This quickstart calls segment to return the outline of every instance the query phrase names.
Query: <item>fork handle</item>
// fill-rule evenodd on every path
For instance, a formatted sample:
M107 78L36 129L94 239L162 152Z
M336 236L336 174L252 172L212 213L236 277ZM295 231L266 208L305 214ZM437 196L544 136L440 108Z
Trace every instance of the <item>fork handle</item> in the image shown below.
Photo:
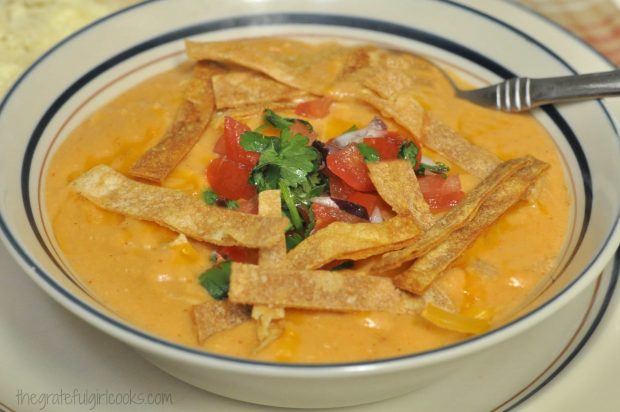
M501 110L508 111L523 111L545 104L584 100L615 96L620 96L620 70L612 70L614 71L569 76L533 79L527 78L513 78L496 85L496 107Z
M531 79L530 84L530 92L532 103L536 105L577 100L585 99L600 98L620 95L620 70L612 70L614 71L570 76L538 79Z

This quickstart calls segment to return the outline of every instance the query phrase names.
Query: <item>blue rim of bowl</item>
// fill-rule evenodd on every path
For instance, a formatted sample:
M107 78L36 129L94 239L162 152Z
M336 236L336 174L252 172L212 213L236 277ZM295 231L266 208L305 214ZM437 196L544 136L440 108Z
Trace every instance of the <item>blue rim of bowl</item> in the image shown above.
M321 24L360 28L400 35L407 38L421 39L402 34L407 33L435 40L434 45L452 52L459 51L465 54L454 53L468 58L502 77L509 77L513 74L504 67L470 49L435 35L390 22L356 17L329 14L277 13L229 18L196 25L176 30L137 45L109 59L82 77L71 86L55 101L46 114L57 111L62 105L61 101L65 101L82 86L85 79L92 80L94 70L99 74L112 67L117 63L152 47L190 35L204 33L213 28L225 29L250 24ZM579 281L598 259L602 251L597 254L574 280L553 298L528 314L486 334L474 337L468 340L433 350L407 355L371 361L330 364L283 364L271 362L262 362L219 355L173 343L150 335L126 325L95 310L69 293L46 274L21 247L10 232L2 216L0 214L0 228L8 242L28 266L48 284L68 300L90 314L133 335L163 346L191 354L219 360L262 367L330 369L336 368L340 370L352 367L391 363L407 359L417 358L431 354L469 345L505 329L528 318L553 302ZM553 120L569 141L576 157L582 170L586 200L583 232L586 228L591 209L592 190L588 166L584 154L574 134L566 122L554 107L545 107L545 111ZM139 7L159 1L151 0L119 11L89 25L60 42L37 60L20 78L9 91L0 105L0 112L14 91L38 64L57 49L85 31L113 17ZM488 19L523 37L552 56L572 72L577 73L569 64L548 48L522 31L480 11L448 0L439 0L445 3L455 6ZM45 127L39 127L51 119L52 115L42 118L29 143L22 170L22 181L24 192L24 203L30 219L32 219L28 188L31 157L37 144L32 139L38 132L39 138ZM617 136L615 124L605 105L599 103ZM611 230L605 244L609 243L611 235L615 230ZM617 214L613 227L617 227L619 218Z

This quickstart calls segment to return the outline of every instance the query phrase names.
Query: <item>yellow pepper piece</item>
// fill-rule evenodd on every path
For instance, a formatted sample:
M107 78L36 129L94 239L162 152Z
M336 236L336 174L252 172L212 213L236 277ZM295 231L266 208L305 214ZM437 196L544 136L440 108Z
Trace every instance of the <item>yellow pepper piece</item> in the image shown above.
M446 311L432 304L427 304L421 314L423 318L437 326L446 329L462 333L471 334L478 334L484 332L490 328L490 323L488 320L471 317L456 313Z
M490 321L494 314L494 312L492 309L488 308L471 307L461 311L461 314L467 317L489 321Z

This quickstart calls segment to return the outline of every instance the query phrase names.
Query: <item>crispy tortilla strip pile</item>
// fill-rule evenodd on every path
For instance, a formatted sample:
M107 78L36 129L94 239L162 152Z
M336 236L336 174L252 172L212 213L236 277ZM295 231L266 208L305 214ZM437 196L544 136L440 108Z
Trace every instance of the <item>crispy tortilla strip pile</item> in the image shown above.
M250 306L232 303L228 300L216 300L209 297L207 302L192 307L193 318L197 333L199 345L204 343L211 335L234 327L253 318L259 321L258 335L261 342L265 342L269 338L274 339L279 336L278 330L269 329L271 321L275 319L280 319L284 317L284 309L280 308L259 307L255 306L250 311ZM265 191L259 194L259 215L267 217L281 217L280 192L273 189L273 191ZM277 262L286 251L284 236L282 233L282 239L272 246L262 248L259 252L259 261L266 265Z
M231 301L237 303L272 305L284 307L338 311L385 311L394 313L411 314L419 312L423 305L423 301L397 289L389 278L318 270L310 271L283 269L266 269L253 265L233 263L229 296Z
M250 319L250 311L249 306L235 304L227 300L216 300L209 297L208 301L202 304L192 306L192 314L196 329L199 344L202 344L212 335L219 332L230 329Z
M329 96L337 100L358 100L373 106L385 116L393 119L429 147L450 160L472 175L483 178L499 164L499 160L492 154L468 141L437 119L427 114L419 100L421 88L438 86L429 80L438 69L428 60L403 52L378 49L373 47L350 47L331 43L311 44L283 38L260 38L224 42L202 43L186 42L187 55L194 60L209 60L230 64L236 64L262 73L284 84L316 95ZM446 83L440 87L451 87Z
M429 207L423 196L417 179L410 162L406 160L393 160L391 161L384 161L367 163L370 178L382 199L389 204L398 215L411 217L419 227L426 231L433 225L433 217Z
M383 50L371 50L368 66L341 78L329 92L333 97L342 99L353 98L364 101L379 110L382 114L391 118L421 140L423 144L444 156L474 176L484 178L500 162L493 154L471 143L437 119L427 114L418 100L419 89L428 86L428 73L439 70L427 60L405 53Z
M407 270L397 275L394 279L394 283L400 288L420 295L437 277L443 271L487 228L493 223L513 205L522 198L541 173L549 167L546 163L534 159L531 163L519 170L501 184L486 197L471 220L460 228L452 232L448 238L416 260Z
M184 100L177 113L173 123L160 141L139 158L129 171L129 175L158 183L162 182L187 154L200 138L211 118L214 107L214 100L211 79L213 75L219 71L214 65L205 62L201 62L195 66L192 79L184 93Z
M318 95L323 95L328 87L339 77L345 68L350 56L354 49L341 46L336 43L309 44L293 40L281 38L257 38L223 42L201 43L186 41L186 49L188 57L193 60L209 60L240 65L261 72L286 85Z
M469 192L461 202L438 220L433 226L411 245L396 251L384 254L371 268L377 271L385 271L397 268L403 264L413 260L426 253L447 239L451 233L467 224L473 217L490 193L518 171L530 166L538 161L529 155L525 157L509 160L502 163L484 180L479 183L473 190Z
M286 218L264 217L233 211L228 209L205 205L202 201L181 191L154 186L133 181L108 166L98 165L72 182L74 190L102 208L134 218L151 221L192 238L219 245L230 246L241 246L254 248L272 246L279 242L288 223Z
M287 254L282 266L293 269L314 269L319 268L335 260L344 259L360 260L364 258L400 248L416 239L422 233L412 218L397 216L381 223L363 223L351 224L340 222L335 222L308 237Z
M246 71L244 72L232 72L220 74L213 76L212 81L215 98L215 106L218 110L238 107L252 104L269 103L288 100L307 95L302 91L288 86L259 73Z

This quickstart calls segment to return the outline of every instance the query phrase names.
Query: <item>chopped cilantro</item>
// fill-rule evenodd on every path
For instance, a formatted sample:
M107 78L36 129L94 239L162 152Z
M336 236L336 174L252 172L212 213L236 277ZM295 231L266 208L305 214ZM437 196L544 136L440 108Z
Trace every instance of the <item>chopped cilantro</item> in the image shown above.
M408 141L403 143L400 147L398 154L398 158L407 160L411 163L414 168L418 167L417 157L419 152L419 148L411 141Z
M311 124L307 121L302 119L288 118L284 118L278 115L270 109L264 109L264 118L266 122L277 128L281 130L288 129L296 122L303 124L308 130L310 133L314 130Z
M279 186L281 193L282 198L286 206L292 223L295 229L299 231L303 230L303 221L297 209L297 206L293 197L292 196L286 183L283 179L280 179Z
M357 147L363 156L365 161L368 162L375 162L380 160L379 154L376 149L366 144L362 143L357 143Z
M425 176L426 171L440 175L447 178L447 174L450 170L448 166L442 163L438 163L434 165L431 165L420 162L418 164L417 157L420 149L411 141L407 141L402 144L399 150L398 158L409 160L409 161L415 169L417 176Z
M286 240L286 244L287 250L290 250L296 247L305 238L297 232L293 232L289 234L288 233L285 239Z
M321 152L315 147L309 144L309 139L301 134L293 132L291 128L295 123L300 123L306 126L309 131L313 131L312 125L305 120L282 117L268 108L264 112L264 122L278 129L281 135L277 137L264 135L258 130L243 133L240 138L240 145L246 150L260 153L259 161L251 171L249 183L255 186L259 192L266 190L280 189L283 205L283 213L289 218L291 225L287 230L287 246L291 249L308 235L314 226L314 219L310 207L312 198L320 196L327 191L329 185L327 177L319 170L323 162Z
M237 202L233 200L229 200L220 198L214 191L210 190L206 190L202 193L202 197L205 202L210 205L214 205L231 209L237 209L239 206Z
M248 151L257 152L261 152L268 148L271 143L273 138L266 137L257 131L248 131L241 134L240 139L240 143L243 148Z
M282 129L280 139L266 137L254 132L246 132L241 137L240 144L245 150L254 151L261 153L258 164L252 172L250 182L263 190L276 188L276 182L282 179L291 187L295 187L303 183L309 173L317 170L321 157L319 152L314 148L308 145L309 139L299 134L294 134L288 129ZM256 176L260 173L265 176Z
M308 218L307 219L306 226L304 234L304 237L308 237L311 234L315 227L316 223L316 218L314 214L313 209L310 207L306 208Z
M215 265L201 274L199 277L199 283L205 288L214 299L220 300L226 298L228 294L232 261L228 260Z
M202 194L203 199L207 204L212 205L216 203L219 198L217 194L214 191L210 190L205 190Z
M439 162L434 165L424 164L426 163L421 163L416 171L417 175L421 176L425 175L426 171L428 171L439 175L447 179L447 174L450 169L446 164Z
M328 178L322 173L318 171L308 173L306 180L296 187L291 189L291 194L294 198L296 203L309 206L312 198L321 196L328 190L329 186Z
M353 267L354 266L354 262L350 260L346 260L341 263L337 265L330 269L332 271L337 271L345 269L349 269Z
M257 187L257 191L261 192L265 190L269 190L278 189L280 175L279 170L276 166L267 165L262 167L255 167L250 174L249 183Z

